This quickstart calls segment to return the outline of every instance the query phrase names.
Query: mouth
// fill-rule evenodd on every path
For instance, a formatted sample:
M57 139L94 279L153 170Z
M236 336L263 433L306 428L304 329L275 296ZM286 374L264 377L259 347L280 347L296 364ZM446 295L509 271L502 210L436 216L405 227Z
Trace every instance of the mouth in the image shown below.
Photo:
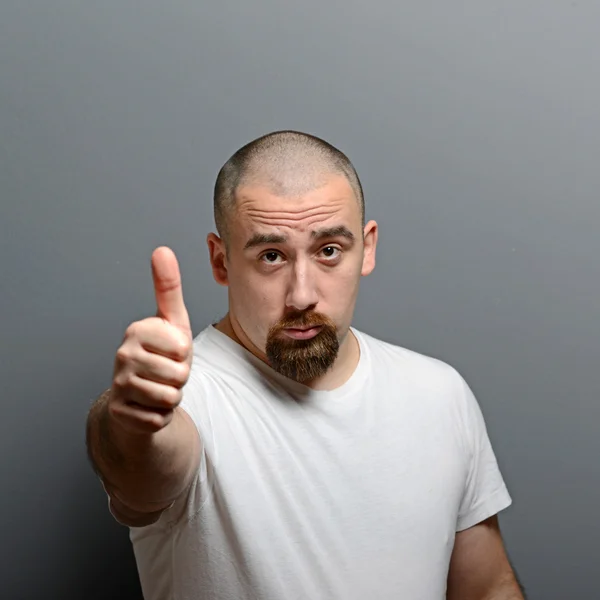
M316 336L321 330L323 326L312 326L314 327L302 328L285 328L283 331L284 334L293 339L309 339Z

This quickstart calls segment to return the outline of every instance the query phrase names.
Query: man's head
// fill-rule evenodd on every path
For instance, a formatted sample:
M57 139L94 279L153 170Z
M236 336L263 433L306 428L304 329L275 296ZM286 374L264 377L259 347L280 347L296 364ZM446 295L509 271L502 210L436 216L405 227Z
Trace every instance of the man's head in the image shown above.
M364 198L360 181L351 163L343 153L319 138L298 132L284 131L266 135L246 145L235 153L222 168L215 183L214 212L219 237L210 233L208 241L216 282L229 287L229 314L233 327L253 352L264 358L279 372L300 382L308 382L320 378L333 365L350 327L361 277L374 269L377 226L373 221L364 226Z

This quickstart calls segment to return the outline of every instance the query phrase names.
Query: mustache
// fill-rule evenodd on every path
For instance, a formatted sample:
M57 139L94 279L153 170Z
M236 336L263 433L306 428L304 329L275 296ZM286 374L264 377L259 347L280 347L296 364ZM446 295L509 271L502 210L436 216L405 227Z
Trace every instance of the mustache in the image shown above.
M307 328L319 326L332 326L333 324L329 318L319 313L311 312L313 313L291 314L286 316L278 321L272 328L272 330L277 331L289 328Z

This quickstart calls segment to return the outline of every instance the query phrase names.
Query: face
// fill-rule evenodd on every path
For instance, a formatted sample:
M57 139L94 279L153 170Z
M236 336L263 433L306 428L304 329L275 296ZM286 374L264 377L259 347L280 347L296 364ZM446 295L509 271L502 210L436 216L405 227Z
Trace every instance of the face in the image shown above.
M374 269L377 225L371 221L362 229L360 208L347 179L339 174L326 179L325 184L298 198L280 198L265 186L255 185L238 188L236 210L230 221L230 246L227 258L223 241L211 233L208 239L214 276L217 282L229 286L229 313L231 322L244 345L284 375L300 382L312 381L324 375L335 363L352 321L361 276L367 275Z

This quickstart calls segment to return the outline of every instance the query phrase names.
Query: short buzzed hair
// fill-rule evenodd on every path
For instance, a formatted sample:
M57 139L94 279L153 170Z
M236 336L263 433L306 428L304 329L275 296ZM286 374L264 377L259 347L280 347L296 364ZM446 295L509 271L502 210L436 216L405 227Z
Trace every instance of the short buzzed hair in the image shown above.
M329 143L315 136L297 131L286 130L269 133L250 142L238 150L219 171L214 188L214 217L218 233L228 248L229 236L228 221L235 207L237 189L241 184L256 183L266 184L278 195L285 197L299 196L317 187L328 175L341 174L346 177L358 201L363 227L365 219L365 206L363 190L360 180L352 163L344 153Z

